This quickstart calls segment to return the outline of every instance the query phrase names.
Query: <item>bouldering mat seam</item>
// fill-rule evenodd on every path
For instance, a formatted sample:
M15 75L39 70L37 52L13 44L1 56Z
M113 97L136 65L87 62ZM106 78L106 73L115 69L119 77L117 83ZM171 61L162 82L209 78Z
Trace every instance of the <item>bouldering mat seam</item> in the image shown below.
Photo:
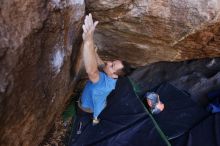
M137 98L138 96L138 99L145 109L145 110L151 119L154 125L162 139L166 142L167 146L171 146L171 144L164 133L163 132L159 126L156 121L150 113L149 111L142 102L136 92L135 93L134 85L133 81L129 78L128 78L133 88L134 92L136 96Z

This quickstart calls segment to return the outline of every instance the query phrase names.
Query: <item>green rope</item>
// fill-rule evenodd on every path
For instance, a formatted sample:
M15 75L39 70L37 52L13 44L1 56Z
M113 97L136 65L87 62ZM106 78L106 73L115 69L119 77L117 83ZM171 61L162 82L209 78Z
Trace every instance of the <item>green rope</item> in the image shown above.
M167 146L171 146L171 145L167 138L161 129L152 115L142 102L141 100L140 102L144 107L147 113L150 117L153 123L156 128L162 139L166 142ZM136 96L139 97L136 92L137 86L129 77L130 84L131 83ZM140 98L137 99L140 100Z

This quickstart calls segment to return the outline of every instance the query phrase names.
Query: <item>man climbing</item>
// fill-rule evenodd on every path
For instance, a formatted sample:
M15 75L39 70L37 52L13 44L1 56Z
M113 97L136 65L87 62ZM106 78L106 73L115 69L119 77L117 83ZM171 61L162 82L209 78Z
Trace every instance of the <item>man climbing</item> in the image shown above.
M86 72L88 74L89 80L87 82L81 97L78 105L79 105L80 109L88 113L93 113L93 123L94 125L99 123L98 115L102 112L102 110L107 106L106 99L110 92L115 89L116 82L119 76L124 76L130 73L131 72L131 68L130 67L126 62L118 60L113 61L109 61L104 64L104 63L99 57L95 50L93 37L95 29L99 21L93 22L92 15L90 14L85 17L84 24L82 27L83 29L83 35L82 33L83 41L83 58L85 66ZM98 68L99 65L102 66L102 71L99 71Z

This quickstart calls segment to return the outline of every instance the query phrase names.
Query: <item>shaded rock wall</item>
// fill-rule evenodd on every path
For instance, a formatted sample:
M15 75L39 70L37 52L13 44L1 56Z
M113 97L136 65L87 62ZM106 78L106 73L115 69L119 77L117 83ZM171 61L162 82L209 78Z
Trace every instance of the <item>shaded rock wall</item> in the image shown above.
M0 91L0 146L32 146L37 145L42 141L43 137L53 125L55 116L61 113L72 91L76 78L71 75L71 70L73 62L79 49L78 39L80 35L81 27L85 9L85 5L83 0L37 0L19 0L1 0L0 5Z
M196 58L213 57L220 56L220 1L216 0L136 0L87 0L87 7L89 12L92 12L95 18L100 21L95 36L96 43L104 59L111 59L120 58L128 61L136 65L142 65L160 61L177 61Z
M206 105L209 102L207 96L209 92L214 91L220 89L220 58L213 58L211 59L202 59L186 61L174 62L159 62L150 64L140 68L134 71L130 78L138 85L138 89L139 95L143 96L147 91L151 90L161 84L161 83L168 82L172 84L179 89L188 92L191 96L192 99L202 105Z

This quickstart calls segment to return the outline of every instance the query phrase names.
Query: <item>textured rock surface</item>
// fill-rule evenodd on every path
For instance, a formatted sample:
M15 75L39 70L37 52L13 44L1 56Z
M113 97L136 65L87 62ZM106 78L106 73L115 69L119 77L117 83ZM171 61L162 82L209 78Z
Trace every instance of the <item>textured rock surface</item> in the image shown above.
M67 100L70 95L74 85L74 79L70 71L79 46L77 43L81 29L82 19L84 15L85 5L83 0L51 0L47 1L41 0L36 1L34 0L1 0L0 5L0 86L0 146L33 146L39 144L54 122L54 118L62 111Z
M99 48L103 58L109 59L121 58L137 65L142 65L159 61L176 61L196 58L213 57L220 56L220 0L141 0L87 0L87 7L89 12L92 12L95 18L100 21L95 37L98 48Z

